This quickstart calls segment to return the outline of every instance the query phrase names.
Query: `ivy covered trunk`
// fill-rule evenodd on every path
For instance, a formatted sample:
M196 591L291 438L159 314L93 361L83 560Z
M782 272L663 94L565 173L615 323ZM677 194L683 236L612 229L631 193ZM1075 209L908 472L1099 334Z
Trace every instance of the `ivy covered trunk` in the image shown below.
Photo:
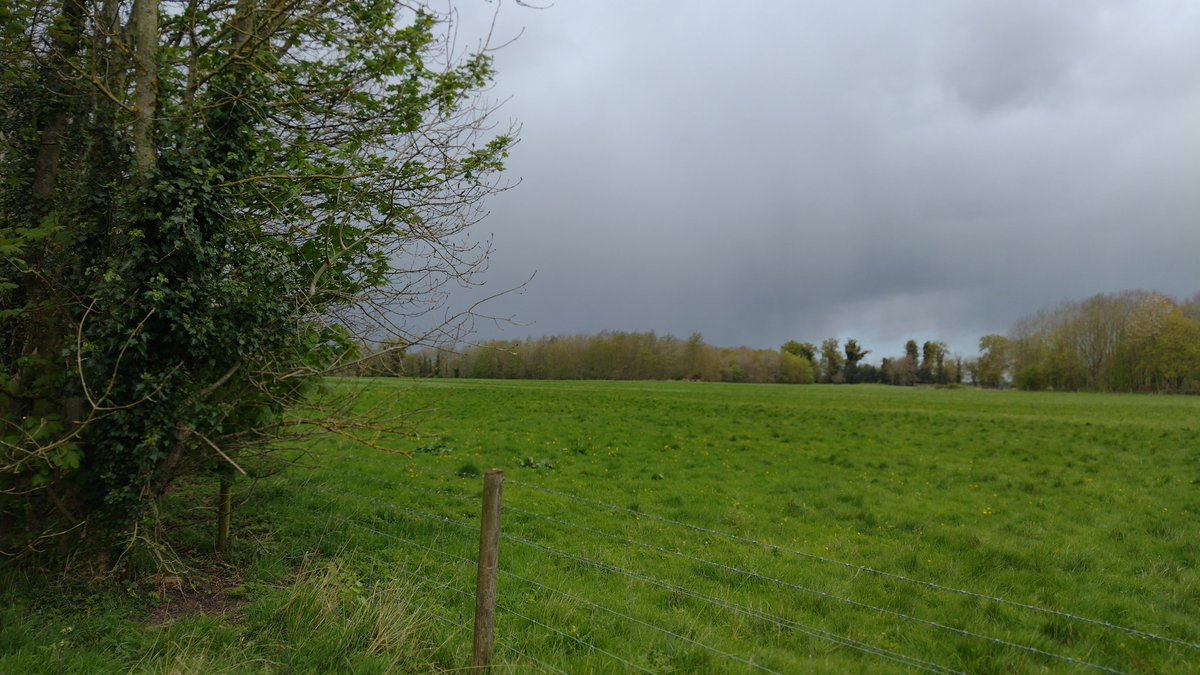
M444 326L419 320L442 305L446 283L470 283L489 252L463 234L482 215L480 199L501 188L496 176L513 138L488 131L488 109L477 97L493 75L484 52L456 59L433 12L388 0L333 2L322 0L198 0L170 5L153 0L14 0L0 11L0 225L0 548L9 556L37 552L65 532L72 545L119 546L152 504L182 476L230 477L254 471L254 459L286 430L344 425L345 420L317 407L310 395L325 373L353 362L362 344L387 339L411 346Z

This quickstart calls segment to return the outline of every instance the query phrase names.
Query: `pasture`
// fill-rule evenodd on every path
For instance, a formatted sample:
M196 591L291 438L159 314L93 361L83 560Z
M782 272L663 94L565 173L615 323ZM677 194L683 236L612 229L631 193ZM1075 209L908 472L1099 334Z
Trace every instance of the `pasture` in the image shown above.
M845 386L800 386L627 382L335 380L331 387L363 387L362 406L424 410L416 436L387 454L331 437L317 446L301 465L239 493L234 558L245 571L235 587L242 604L224 617L186 616L147 631L139 597L98 611L41 613L35 594L1 614L0 670L110 664L123 669L298 672L458 669L469 661L481 470L505 469L495 663L524 672L1035 672L1050 671L1183 672L1200 668L1200 406L1199 398ZM115 640L125 651L103 655ZM65 625L75 633L52 642Z

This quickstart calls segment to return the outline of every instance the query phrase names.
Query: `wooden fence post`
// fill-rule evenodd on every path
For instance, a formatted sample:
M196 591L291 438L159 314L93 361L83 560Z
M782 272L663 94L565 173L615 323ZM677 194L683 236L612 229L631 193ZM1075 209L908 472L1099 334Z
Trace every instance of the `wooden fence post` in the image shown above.
M485 472L477 577L476 604L473 638L472 672L485 672L490 663L494 641L494 626L500 521L500 514L503 473L500 469L491 469Z
M218 524L215 548L217 553L223 555L228 553L229 545L232 510L232 478L223 474L220 478L220 483L218 503Z

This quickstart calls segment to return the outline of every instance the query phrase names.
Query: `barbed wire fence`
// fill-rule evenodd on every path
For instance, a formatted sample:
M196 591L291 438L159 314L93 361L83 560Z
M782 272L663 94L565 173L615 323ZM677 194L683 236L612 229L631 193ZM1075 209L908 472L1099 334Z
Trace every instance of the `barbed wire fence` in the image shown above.
M1075 613L942 584L798 550L511 478L505 480L506 500L515 494L548 508L554 500L571 507L556 513L504 503L499 574L504 581L497 605L497 646L522 668L560 673L579 669L653 673L691 663L698 670L784 672L795 668L795 653L846 658L851 653L904 670L943 673L969 672L985 657L1001 668L1045 668L1120 673L1130 666L1114 654L1097 649L1098 642L1081 640L1077 649L1015 629L996 635L974 626L926 617L809 583L801 583L753 569L753 555L785 557L849 573L854 581L873 579L938 597L956 597L974 604L977 615L999 607L1017 617L1045 617L1101 633L1113 633L1173 649L1185 662L1200 663L1200 644ZM392 480L344 466L355 492L317 486L319 494L359 505L345 523L364 536L380 538L445 563L404 572L412 580L449 594L464 623L438 616L458 633L467 632L474 587L471 572L477 561L472 545L479 532L479 481L410 464L399 469L409 480ZM566 513L607 512L613 521L653 523L705 552L717 540L749 549L751 563L733 563L668 544L666 535L650 541L580 523ZM629 588L627 608L588 592L624 583ZM831 607L841 607L855 623L868 614L890 623L856 626L830 619ZM937 635L938 651L921 650L904 637L919 630ZM722 639L735 632L749 632L769 639ZM747 593L749 587L774 589L769 593ZM437 487L417 484L422 479L436 481ZM623 650L617 643L622 633L628 638Z

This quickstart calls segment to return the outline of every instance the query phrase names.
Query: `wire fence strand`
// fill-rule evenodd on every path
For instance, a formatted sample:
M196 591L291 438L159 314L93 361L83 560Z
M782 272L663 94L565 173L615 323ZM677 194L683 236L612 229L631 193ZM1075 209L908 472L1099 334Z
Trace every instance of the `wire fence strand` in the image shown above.
M753 669L771 673L780 673L752 661L716 648L694 639L623 613L564 591L550 587L537 581L501 569L504 575L530 584L549 592L574 601L582 603L604 612L624 619L689 643L718 655L741 663Z
M963 637L988 642L999 646L1069 663L1082 667L1103 671L1116 672L1105 666L1067 655L1048 651L1031 645L1022 644L925 619L790 582L749 570L724 564L701 557L619 536L600 530L522 508L509 505L505 507L505 511L524 515L578 531L582 531L630 546L637 547L755 579L851 606L885 615ZM401 485L403 489L444 497L468 500L474 497L421 486Z
M665 524L733 541L840 567L854 571L927 588L931 590L953 594L1082 623L1148 640L1173 644L1200 652L1200 644L1077 614L936 583L803 551L796 550L738 535L680 521L666 517L613 504L509 478L505 482L511 486L533 490L616 512L623 512L639 518L643 517ZM391 485L470 501L473 496L398 483ZM405 470L426 475L444 477L458 475L452 472L407 466Z
M956 594L980 600L1084 623L1149 640L1169 643L1200 651L1200 644L1194 643L1071 613L943 585L815 554L791 549L741 536L691 524L654 514L623 507L520 481L508 480L509 485L534 490L613 511L623 512L725 539L848 569L859 572L923 587L937 591Z
M530 617L524 615L506 606L498 604L496 609L507 612L585 646L594 651L610 657L626 665L643 672L652 672L624 658L578 637L569 634ZM428 551L442 555L446 557L470 563L476 562L470 558L424 545L410 538L378 530L352 521L348 521L351 525L371 532L375 534L407 543ZM441 517L434 514L423 514L433 519L449 523L460 524L450 519ZM452 589L469 597L470 593L461 589Z
M471 559L434 548L425 546L411 539L378 530L349 519L345 519L348 525L388 538L399 540L422 548L430 552L435 552L462 562L475 563ZM497 639L496 644L520 657L539 666L543 671L567 675L566 671L561 670L534 657L502 639ZM404 574L410 578L418 579L436 588L448 590L468 598L472 597L471 593L450 583L439 581L407 569ZM470 625L456 622L436 614L429 614L432 618L450 627L456 632L472 633ZM379 563L390 563L377 556L368 555L367 557Z
M748 570L662 547L626 538L596 529L576 524L528 510L509 506L506 510L520 513L599 536L630 546L638 547L728 572L744 576L862 609L867 610L965 637L988 642L1000 646L1067 662L1080 666L1098 670L1116 672L1104 666L1065 655L1047 651L1033 646L1013 642L992 636L979 634L959 627L951 626L865 603Z
M1103 672L1118 674L1122 671L1064 654L1057 653L917 617L832 594L732 566L626 538L517 507L507 506L506 511L521 513L632 545L757 579L853 606L973 639ZM606 563L566 552L503 532L501 537L581 562L606 571L671 590L682 592L690 597L769 621L776 619L793 625L786 626L811 636L837 642L846 646L921 668L924 663L930 672L956 672L931 662L922 662L918 659L831 633L808 625L680 587ZM386 501L381 503L389 508L420 518L433 520L473 530L473 524L401 506ZM448 497L461 497L453 493L429 488L412 486L418 491ZM365 501L371 498L353 493L337 493L345 496ZM468 562L475 562L469 558L437 551ZM700 645L712 651L727 656L732 656L706 645ZM401 538L425 549L420 543ZM625 619L642 622L624 614ZM912 659L919 663L908 663L903 659ZM657 626L651 626L657 630L668 631ZM599 605L601 610L611 611ZM673 633L681 639L689 639Z
M547 591L588 605L593 608L687 642L715 654L744 664L754 669L774 673L779 672L686 636L599 604L549 586L506 570L500 570L501 574L530 584ZM423 545L407 537L381 531L349 520L350 525L369 531L376 534L414 545L426 550L463 562L474 563L475 561L467 557ZM442 518L431 514L423 514L441 521ZM452 589L461 594L471 595L460 589ZM439 586L445 585L426 579ZM454 519L443 519L449 523Z
M497 644L503 648L517 655L521 658L531 662L539 666L543 671L547 672L556 673L560 675L570 675L563 670L544 662L532 656L510 644L502 640L497 640Z
M675 585L613 565L556 549L524 538L501 532L501 538L584 564L606 572L631 579L774 624L803 634L897 662L929 672L944 673L957 673L961 672L897 652L839 635L811 626ZM473 529L474 525L442 516L383 502L383 506L419 517L438 521L464 528ZM374 530L378 534L404 540L431 551L440 552L459 559L471 560L462 556L439 551L402 537ZM346 493L345 496L367 499L361 496Z
M842 636L808 625L672 584L613 565L556 549L518 536L501 534L501 538L540 550L549 554L554 555L616 575L621 576L683 596L754 618L819 639L824 640L929 672L962 674L962 672L887 649Z
M775 545L674 520L660 516L510 479L506 482L513 486L527 488L614 511L623 512L695 531L762 547L882 577L924 586L930 589L993 602L1027 611L1033 611L1086 623L1140 637L1200 649L1199 645L1069 613L941 585L813 554L788 549ZM654 545L648 544L510 505L505 507L506 511L515 512L612 539L624 543L695 562L842 603L961 636L1105 672L1119 672L1105 666L1067 655L1053 652L1030 645L1022 644L890 610L765 575ZM467 501L478 497L416 485L396 483L390 485L417 492ZM372 477L362 476L373 482L380 481Z
M498 604L497 609L513 615L561 636L567 638L596 652L601 653L633 669L641 672L653 674L653 671L597 646L580 638L561 631L531 617L526 616L510 608Z

